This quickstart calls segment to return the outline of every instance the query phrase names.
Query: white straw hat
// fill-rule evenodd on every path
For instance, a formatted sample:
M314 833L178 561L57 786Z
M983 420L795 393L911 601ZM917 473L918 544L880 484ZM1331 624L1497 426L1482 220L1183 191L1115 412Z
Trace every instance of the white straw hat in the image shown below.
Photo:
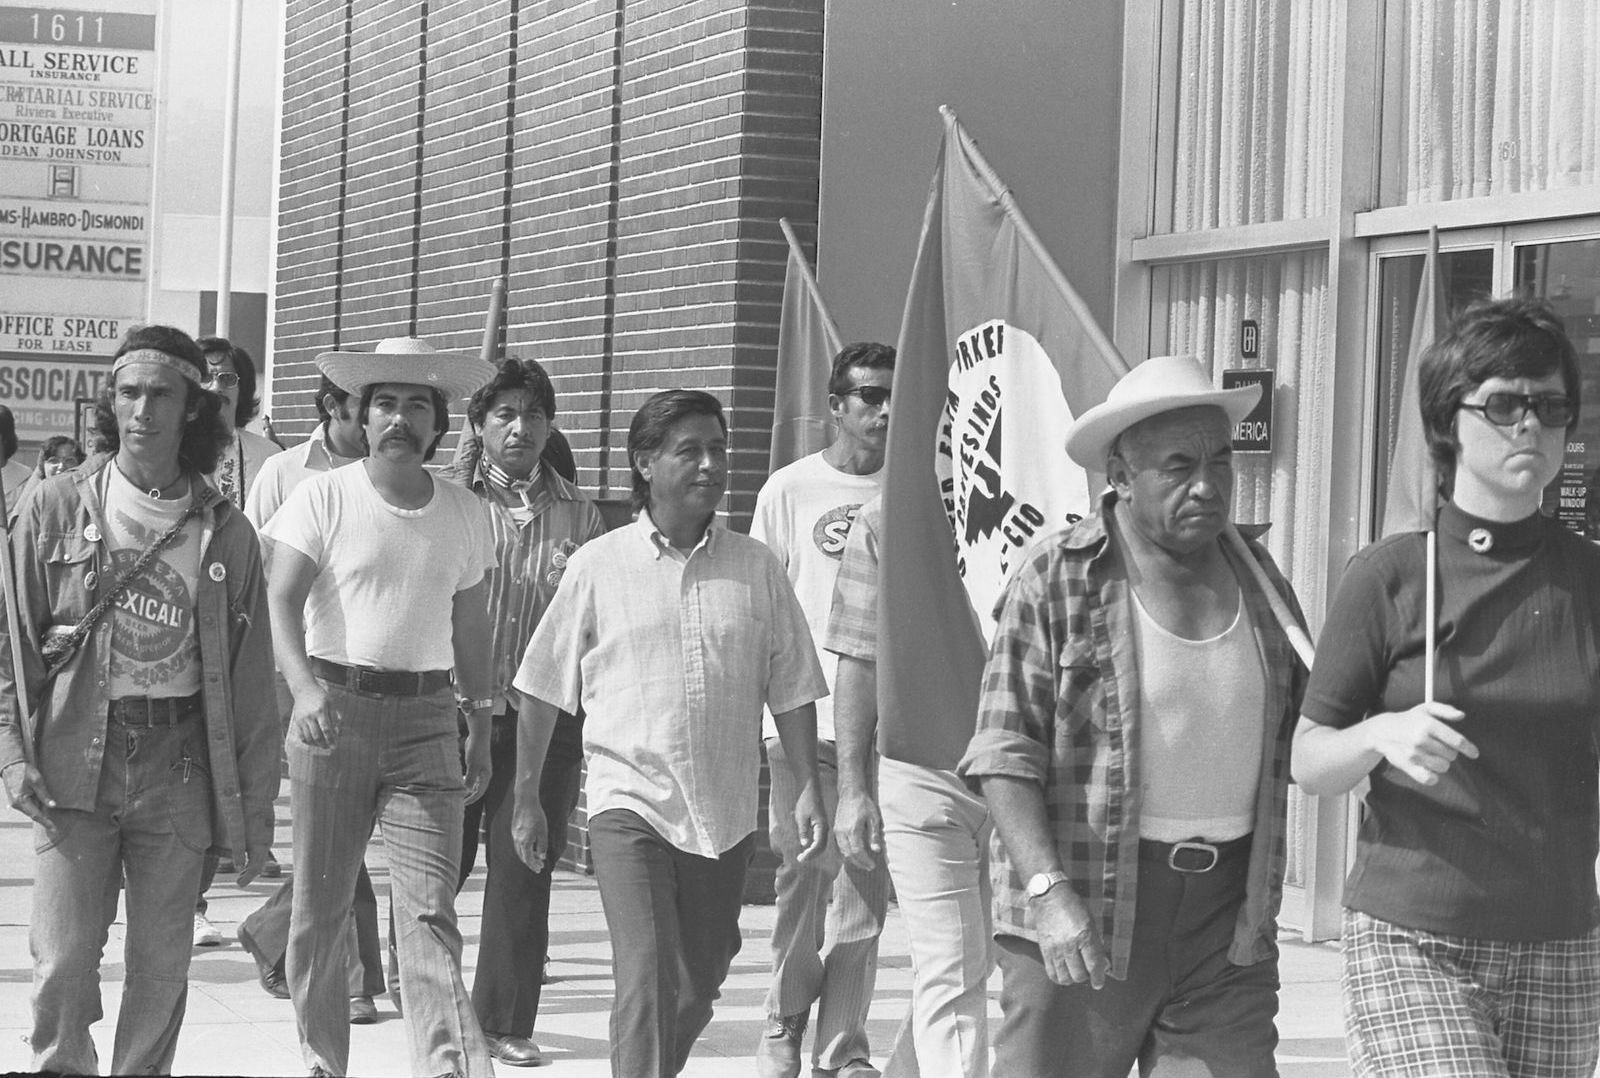
M1065 447L1070 458L1084 468L1097 472L1104 471L1111 444L1122 432L1142 420L1167 411L1212 404L1223 408L1235 425L1253 410L1262 392L1259 384L1221 391L1215 388L1203 366L1193 356L1160 356L1147 359L1123 376L1111 389L1106 400L1083 413L1069 426Z
M449 399L467 397L494 377L494 366L476 355L439 351L425 340L413 336L383 339L372 352L325 351L316 357L317 368L339 387L357 397L368 384L393 383L424 385L439 389Z

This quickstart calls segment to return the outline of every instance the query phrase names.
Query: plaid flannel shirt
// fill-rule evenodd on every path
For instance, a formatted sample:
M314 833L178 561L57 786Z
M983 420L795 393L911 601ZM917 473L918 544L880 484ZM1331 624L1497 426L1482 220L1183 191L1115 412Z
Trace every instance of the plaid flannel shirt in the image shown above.
M1108 493L1098 513L1039 543L1006 589L997 607L998 623L984 677L976 733L957 771L971 782L989 775L1015 776L1040 783L1061 866L1109 945L1112 977L1126 978L1137 899L1141 797L1139 778L1140 690L1132 627L1131 592L1126 569L1107 531L1116 496ZM1290 741L1306 677L1259 586L1244 566L1235 567L1268 680L1261 761L1246 895L1228 957L1241 966L1268 958L1273 950L1286 859L1285 842ZM992 853L995 932L1037 941L1035 920L1020 872L1013 867L997 832ZM1293 592L1263 548L1249 540L1250 549L1298 620L1301 616Z

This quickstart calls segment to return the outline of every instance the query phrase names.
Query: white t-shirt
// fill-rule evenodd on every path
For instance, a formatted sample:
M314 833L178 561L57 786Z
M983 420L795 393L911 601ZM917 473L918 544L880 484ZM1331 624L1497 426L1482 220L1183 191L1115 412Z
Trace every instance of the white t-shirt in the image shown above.
M200 658L195 619L202 533L199 517L191 517L185 527L132 582L106 615L112 626L110 697L185 697L201 691ZM156 499L133 485L112 462L100 474L106 478L102 488L112 580L121 580L144 551L188 511L193 496L169 500Z
M300 484L262 529L265 537L301 552L318 566L306 604L306 654L346 664L401 671L441 670L454 667L452 605L455 594L478 583L495 561L495 550L483 503L471 491L433 474L433 496L425 507L413 511L392 506L377 492L363 463L320 474Z
M804 612L814 642L822 638L832 604L834 586L849 529L860 506L881 492L883 471L860 476L841 472L825 461L821 452L799 459L773 473L759 492L750 534L768 544L783 565ZM819 740L835 741L832 694L838 659L828 652L820 656L830 695L816 702ZM763 718L763 737L778 736L769 711Z

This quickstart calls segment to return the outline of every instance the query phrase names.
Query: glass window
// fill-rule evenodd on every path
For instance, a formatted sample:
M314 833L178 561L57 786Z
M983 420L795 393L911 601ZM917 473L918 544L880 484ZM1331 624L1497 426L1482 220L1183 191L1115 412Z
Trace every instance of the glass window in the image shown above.
M1378 389L1374 430L1380 432L1375 449L1376 471L1372 517L1376 539L1387 495L1390 465L1398 430L1400 402L1425 256L1420 253L1385 257L1379 261L1377 329L1377 355ZM1439 261L1441 299L1448 316L1471 302L1492 295L1495 257L1492 248L1440 252Z
M1178 66L1174 108L1160 144L1171 153L1164 168L1172 178L1170 212L1157 222L1157 231L1180 232L1315 217L1327 213L1332 179L1332 110L1334 85L1333 0L1186 0L1176 7Z
M1597 183L1597 144L1600 140L1600 5L1591 0L1390 0L1386 9L1381 204L1392 206L1546 190Z
M1241 522L1272 525L1264 539L1316 624L1320 621L1327 530L1319 481L1330 440L1327 428L1333 381L1332 359L1327 354L1327 256L1324 250L1159 266L1154 271L1157 323L1151 327L1154 353L1197 355L1219 381L1222 369L1267 368L1275 371L1271 452L1235 454L1234 519ZM1255 323L1250 332L1243 332L1245 322Z
M1518 291L1547 299L1562 317L1578 354L1581 377L1581 407L1579 419L1569 432L1563 469L1544 494L1543 509L1589 539L1600 539L1600 438L1600 238L1520 245L1514 249L1514 283Z

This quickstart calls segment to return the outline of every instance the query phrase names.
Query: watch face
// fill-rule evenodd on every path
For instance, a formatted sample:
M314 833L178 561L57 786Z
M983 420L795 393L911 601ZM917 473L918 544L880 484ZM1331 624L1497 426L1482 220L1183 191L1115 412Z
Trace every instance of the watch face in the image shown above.
M1039 897L1047 893L1052 885L1052 881L1048 874L1040 873L1033 876L1028 880L1027 891L1030 897Z

